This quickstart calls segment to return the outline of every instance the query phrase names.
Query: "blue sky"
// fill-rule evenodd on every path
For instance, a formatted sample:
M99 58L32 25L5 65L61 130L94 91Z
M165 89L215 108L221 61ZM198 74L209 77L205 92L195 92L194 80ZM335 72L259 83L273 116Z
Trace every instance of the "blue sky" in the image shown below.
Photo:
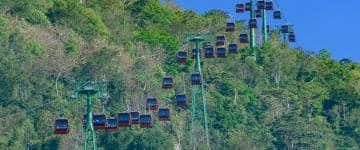
M308 50L315 51L325 48L330 51L334 59L349 58L360 63L360 0L275 0L276 5L279 5L289 23L294 25L297 36L298 43L296 45ZM243 3L249 0L173 0L176 4L185 9L191 9L197 12L202 13L212 9L220 9L228 12L236 18L234 19L247 19L248 13L240 15L234 13L234 7L236 3Z

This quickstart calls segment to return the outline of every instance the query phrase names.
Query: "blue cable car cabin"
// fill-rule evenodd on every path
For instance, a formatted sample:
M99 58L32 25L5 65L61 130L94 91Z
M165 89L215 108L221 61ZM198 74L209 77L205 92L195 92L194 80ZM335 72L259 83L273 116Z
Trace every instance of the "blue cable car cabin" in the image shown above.
M157 110L158 108L158 99L156 98L147 98L146 103L146 109L149 110Z
M130 113L131 119L131 123L134 124L139 124L139 118L140 120L139 116L140 118L140 112L136 111L134 111Z
M174 79L172 77L168 76L166 77L164 77L162 81L162 88L165 89L169 89L173 88L175 83L174 84Z
M225 47L218 47L216 51L218 59L219 58L223 58L227 57L227 52Z
M265 0L258 0L256 4L257 8L257 9L261 10L266 8L265 4L266 6L266 4Z
M248 3L245 3L245 11L250 11L252 6L250 2L246 2Z
M265 26L267 27L266 30L267 28L267 33L270 33L271 29L270 25Z
M235 30L235 26L236 26L234 22L228 22L226 25L226 32L234 32Z
M93 126L95 130L102 129L106 129L106 115L104 114L94 114L93 117Z
M152 119L151 115L140 115L140 128L152 128Z
M281 28L280 32L281 30L281 33L289 33L289 26L287 25L282 25Z
M204 51L205 55L204 53L205 57L206 58L211 58L215 57L215 51L213 47L211 46L212 47L207 47L204 49L205 53Z
M178 51L177 54L177 58L178 62L180 62L184 63L188 61L188 53L185 51Z
M260 10L255 10L255 17L257 18L261 18L262 16L262 11Z
M216 46L221 46L225 45L225 43L226 39L224 35L220 35L216 36Z
M240 43L249 43L249 39L248 34L244 33L242 35L241 33L239 37Z
M294 32L290 32L290 34L288 36L288 41L294 43L292 42L296 42L296 36Z
M196 59L197 55L197 49L195 48L196 49L192 49L192 58L195 59ZM201 49L199 49L199 55L201 58Z
M191 85L200 85L202 82L202 78L200 73L198 72L194 73L191 75Z
M253 19L250 19L248 23L248 27L251 29L252 28L257 28L258 26L257 25L257 21L254 17Z
M242 13L246 10L245 9L244 6L245 8L244 4L236 4L236 13Z
M175 97L176 106L180 107L184 107L188 106L187 95L185 94L177 94Z
M119 130L118 129L118 120L115 118L107 118L107 122L106 131L111 132Z
M159 121L170 121L171 119L170 112L169 108L160 108L158 111L158 117Z
M274 19L282 19L282 16L281 11L274 11L273 14Z
M57 134L68 134L70 131L69 123L68 119L60 118L59 118L55 120L54 127L54 133Z
M273 8L274 3L271 1L267 1L266 4L265 8L266 6L266 10L274 10L274 6Z
M204 43L203 44L203 48L212 47L213 47L212 43L210 42L206 42Z
M237 44L233 43L231 43L228 45L229 53L230 54L234 54L238 53L237 48L238 50Z
M121 113L118 113L118 126L121 127L127 127L131 125L131 121L130 114L131 113L125 112Z

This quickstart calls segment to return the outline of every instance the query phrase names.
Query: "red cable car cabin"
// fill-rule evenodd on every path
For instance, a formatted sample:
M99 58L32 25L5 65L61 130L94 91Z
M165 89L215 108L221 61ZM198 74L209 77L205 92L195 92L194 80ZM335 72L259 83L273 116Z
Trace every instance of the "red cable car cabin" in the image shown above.
M134 124L139 124L139 118L140 120L139 116L140 118L140 112L135 111L130 113L131 119L131 123Z
M164 77L162 81L162 88L165 89L169 89L173 88L175 83L174 84L174 79L172 77L168 76L166 77Z
M280 32L281 30L281 33L289 33L289 26L287 25L282 25L281 28Z
M56 119L54 125L54 133L57 134L68 134L70 130L69 123L68 119L60 118L58 119Z
M212 47L207 47L204 49L205 53L204 51L205 55L204 53L205 57L206 58L211 58L215 57L215 51L213 47L211 46Z
M184 107L188 106L187 95L185 94L178 94L175 96L176 106L182 107Z
M262 11L260 10L255 10L255 17L257 18L261 18L262 16Z
M224 47L218 47L216 53L217 53L217 57L219 58L223 58L227 57L227 55L226 48Z
M197 58L197 49L192 49L192 58L195 59ZM199 55L201 58L201 50L199 48Z
M249 43L249 39L248 34L244 33L245 34L240 34L239 39L241 44L242 43Z
M251 29L252 28L257 28L257 21L254 17L253 19L250 19L248 23L248 27Z
M251 7L251 3L249 2L247 3L245 3L245 11L250 11L252 6Z
M281 11L274 11L273 14L274 19L282 19Z
M296 36L294 32L290 32L290 35L289 33L288 38L289 42L296 42Z
M117 131L118 129L118 120L115 118L107 118L107 120L106 131L113 132L113 131Z
M140 128L152 128L152 119L151 115L140 115Z
M95 130L102 129L106 129L106 115L104 114L97 114L93 115L93 126Z
M146 109L149 110L157 110L158 108L158 99L156 98L147 98L146 103Z
M224 35L220 35L216 36L216 46L221 46L225 45L225 43L226 39Z
M228 45L229 53L230 54L236 54L238 52L237 49L237 44L233 43L232 43Z
M273 8L273 2L271 1L267 1L266 4L265 8L266 6L266 10L273 10L274 6Z
M233 22L228 22L226 25L226 32L234 32L235 30L235 23Z
M258 0L256 4L257 8L257 9L261 10L267 8L265 7L266 3L264 0Z
M171 119L170 112L169 108L160 108L158 111L158 117L159 121L170 121Z
M194 85L199 85L203 82L202 81L200 73L196 72L198 73L193 73L191 76L191 84Z
M177 56L178 63L179 62L187 62L188 60L188 53L185 51L178 51Z
M243 13L245 11L244 4L236 4L236 13Z
M121 127L127 127L131 125L130 113L126 112L122 112L124 113L118 113L118 126Z

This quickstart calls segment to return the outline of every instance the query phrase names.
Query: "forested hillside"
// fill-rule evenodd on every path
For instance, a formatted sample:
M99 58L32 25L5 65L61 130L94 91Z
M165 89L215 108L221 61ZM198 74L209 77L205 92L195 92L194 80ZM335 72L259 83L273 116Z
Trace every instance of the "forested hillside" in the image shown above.
M153 128L141 129L136 126L121 129L112 133L101 131L96 131L98 149L193 149L206 149L202 142L190 144L191 105L184 109L177 108L170 96L185 91L190 92L189 76L193 71L194 60L190 58L188 64L180 65L176 60L176 52L182 49L190 51L195 45L183 45L186 33L211 32L210 37L214 39L217 34L226 34L229 40L235 40L239 36L233 37L225 32L225 25L229 15L221 10L213 10L201 15L189 10L183 10L170 2L161 3L156 0L0 0L0 149L82 149L84 136L82 121L86 108L86 99L71 99L72 81L103 80L113 81L108 87L110 98L105 102L95 99L93 111L99 113L103 112L110 117L120 112L133 110L145 113L145 94L159 98L161 107L171 107L172 122L165 123L155 120ZM353 150L360 149L360 65L348 59L338 61L331 59L331 54L324 49L317 53L299 48L293 48L280 40L278 32L272 31L270 42L256 48L257 61L249 58L252 50L244 46L239 48L239 53L227 57L202 60L209 121L210 144L212 149L334 149ZM54 120L60 117L67 117L70 123L70 133L66 135L54 135ZM162 90L161 84L163 76L173 76L176 82L174 90ZM246 28L242 22L237 22L237 27Z

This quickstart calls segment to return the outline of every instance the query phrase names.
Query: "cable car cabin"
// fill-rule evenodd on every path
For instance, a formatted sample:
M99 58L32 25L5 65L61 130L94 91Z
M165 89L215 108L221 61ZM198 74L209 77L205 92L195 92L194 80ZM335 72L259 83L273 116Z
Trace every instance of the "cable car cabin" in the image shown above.
M170 115L170 111L169 108L160 108L158 112L158 117L159 121L170 121L171 119Z
M197 72L198 73L193 73L191 76L191 84L194 85L200 85L202 82L201 74Z
M197 58L197 49L192 49L192 58L195 59ZM201 58L201 50L199 48L199 55Z
M134 124L139 124L139 118L140 120L139 116L140 118L140 113L136 111L130 113L131 119L131 123Z
M230 54L236 54L237 52L237 44L233 43L232 43L228 45L229 53Z
M243 13L245 11L244 4L236 4L236 13Z
M219 58L223 58L227 57L227 55L226 48L224 47L218 47L216 53L217 53L217 57Z
M176 106L182 107L184 107L188 106L187 95L185 94L178 94L175 96Z
M117 131L118 129L118 120L115 118L107 118L107 120L106 131L113 132L113 131Z
M294 32L290 32L290 35L289 33L288 38L289 42L293 42L291 43L296 42L296 36Z
M255 19L250 19L248 23L248 27L251 29L252 28L257 28L257 20Z
M257 18L261 18L262 16L262 11L260 10L255 10L255 17Z
M221 46L225 45L225 43L226 39L224 35L220 35L216 36L216 46Z
M252 6L251 7L251 3L250 2L246 2L248 3L245 3L245 11L250 11Z
M258 0L256 4L257 8L257 9L261 10L266 8L265 4L266 6L266 2L263 0Z
M146 103L146 109L149 110L157 110L158 108L158 99L156 98L147 98Z
M289 26L287 25L282 25L281 28L280 32L281 30L281 33L289 33Z
M233 22L228 22L226 25L226 32L234 32L235 30L235 23Z
M140 115L140 128L152 128L152 119L151 115Z
M241 44L242 43L249 43L249 39L248 34L240 34L239 39Z
M118 113L118 127L127 127L131 125L131 121L130 114L131 113L125 112L121 113Z
M212 43L210 42L206 42L204 43L203 44L203 48L209 47L213 47Z
M282 19L281 11L274 11L273 14L274 19Z
M68 119L56 119L54 125L54 133L57 134L68 134L70 130L69 123Z
M175 83L174 84L174 79L172 77L168 76L169 77L164 77L162 83L162 88L165 89L169 89L173 88Z
M93 115L93 126L95 130L102 129L106 129L106 115L104 114L97 114Z
M266 6L266 10L273 10L274 9L273 5L275 4L271 1L267 1L266 4L265 8Z
M215 56L215 52L213 47L208 47L204 49L205 53L204 51L205 55L205 58L214 58Z
M178 51L177 56L178 63L179 62L187 62L188 60L188 53L185 51Z
M270 33L271 29L270 25L267 25L267 29L266 27L267 31L267 33Z
M87 123L87 118L85 113L83 116L83 121L82 122L83 124L83 128L85 128Z

